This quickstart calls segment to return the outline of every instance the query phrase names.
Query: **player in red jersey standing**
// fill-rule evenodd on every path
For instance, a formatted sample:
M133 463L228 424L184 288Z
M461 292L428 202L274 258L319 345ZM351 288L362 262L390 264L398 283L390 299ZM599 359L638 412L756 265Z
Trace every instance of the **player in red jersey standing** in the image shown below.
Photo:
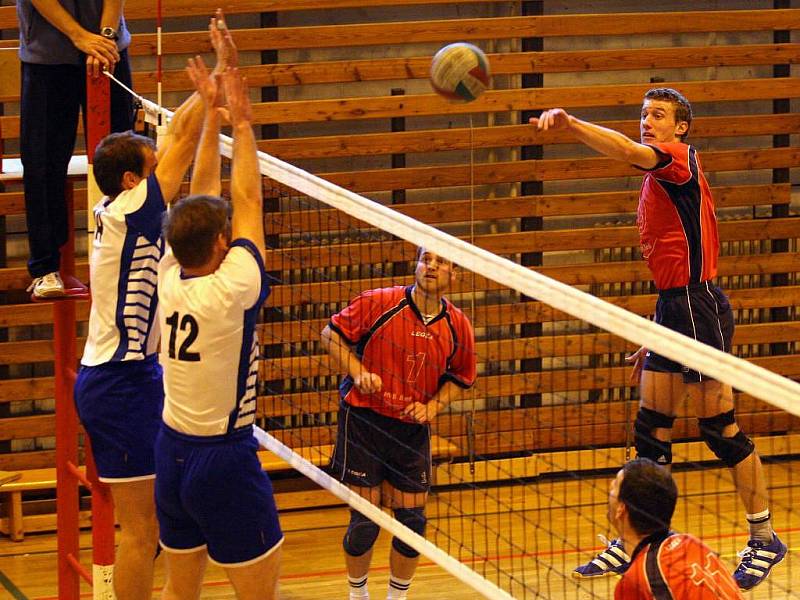
M540 130L561 129L600 153L626 162L644 171L637 218L642 251L659 291L655 320L660 324L723 351L730 352L734 326L733 315L726 295L710 281L716 276L719 245L713 199L695 148L683 142L691 127L692 111L687 99L671 88L655 88L646 92L640 114L640 144L618 132L579 119L556 107L531 120ZM694 407L702 438L717 457L730 468L745 509L751 535L734 576L741 589L750 589L763 581L786 554L787 548L772 530L762 465L753 443L735 424L732 387L643 348L629 358L634 364L633 379L640 379L640 407L634 424L636 453L663 465L672 464L671 437L677 407L687 398ZM615 539L604 552L572 573L577 578L619 574L627 567L628 558L620 541Z
M345 375L340 388L341 396L336 447L331 462L331 473L373 504L391 507L397 519L417 533L424 536L426 521L424 509L431 476L430 423L463 388L470 388L477 374L473 330L468 318L443 295L457 274L452 263L421 247L418 251L414 285L369 290L359 295L342 311L334 315L321 334L322 343ZM378 526L357 511L351 511L351 519L343 541L347 566L351 600L368 600L367 577L374 543L379 533ZM392 600L405 598L418 562L418 552L395 537L392 543L388 598Z
M668 470L645 458L638 458L629 462L620 471L610 485L608 519L628 548L633 548L630 565L615 588L615 600L744 600L737 584L715 553L695 536L670 532L669 527L675 508L678 493L676 485Z

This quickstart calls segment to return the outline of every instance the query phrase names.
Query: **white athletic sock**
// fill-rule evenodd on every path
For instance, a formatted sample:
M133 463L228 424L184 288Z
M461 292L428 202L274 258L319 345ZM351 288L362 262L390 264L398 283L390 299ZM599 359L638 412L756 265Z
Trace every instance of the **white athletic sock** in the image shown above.
M748 522L750 533L750 538L767 544L771 543L773 538L773 531L771 525L770 511L766 510L761 512L752 514L746 514L746 518Z
M412 580L410 579L401 579L392 574L390 574L387 596L387 600L406 600L408 591Z
M348 576L349 592L349 600L369 600L369 594L367 584L368 575L365 574L363 577L355 578Z

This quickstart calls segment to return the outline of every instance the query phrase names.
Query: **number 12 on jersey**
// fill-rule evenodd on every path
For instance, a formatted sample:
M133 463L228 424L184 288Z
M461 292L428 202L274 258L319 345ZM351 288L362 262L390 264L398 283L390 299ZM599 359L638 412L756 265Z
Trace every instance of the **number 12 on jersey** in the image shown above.
M176 348L178 328L183 332L189 330L182 342L177 354L177 360L195 362L200 360L200 354L190 350L190 346L197 338L199 331L199 327L196 319L190 314L185 314L181 317L177 311L165 319L170 328L168 350L169 358L176 359Z

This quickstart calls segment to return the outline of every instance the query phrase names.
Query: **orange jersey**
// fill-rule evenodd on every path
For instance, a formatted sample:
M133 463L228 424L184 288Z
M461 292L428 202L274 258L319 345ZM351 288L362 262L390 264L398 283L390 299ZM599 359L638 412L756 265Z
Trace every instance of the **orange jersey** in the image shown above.
M630 566L616 586L614 600L745 600L731 574L716 554L697 538L688 534L662 533L644 539L634 552Z
M358 296L344 309L331 318L330 327L349 343L366 370L380 376L382 383L381 391L371 394L362 394L355 386L350 376L345 377L340 388L342 399L352 406L369 408L387 417L402 418L403 409L414 402L427 403L448 380L466 389L473 384L476 376L476 361L473 330L467 316L446 299L442 298L439 313L426 324L412 299L410 287L397 286L366 291Z
M683 143L660 143L651 145L659 153L660 163L646 173L641 187L637 218L642 253L653 275L656 286L660 290L684 286L713 279L716 275L719 244L714 202L695 149Z

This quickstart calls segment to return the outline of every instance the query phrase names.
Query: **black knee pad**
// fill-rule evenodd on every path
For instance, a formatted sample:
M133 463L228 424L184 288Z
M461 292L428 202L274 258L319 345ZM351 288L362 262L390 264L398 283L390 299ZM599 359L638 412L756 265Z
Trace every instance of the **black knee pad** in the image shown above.
M724 428L735 423L734 409L709 418L698 418L700 432L704 441L716 456L731 468L743 461L754 452L755 446L751 439L740 430L733 437L723 437Z
M343 547L346 553L352 556L357 557L361 556L370 550L374 544L379 534L379 526L357 511L351 509L351 519L343 540Z
M675 418L641 406L638 411L634 425L634 443L638 456L650 459L661 465L669 465L672 461L672 442L659 440L653 436L653 430L657 428L672 429Z
M399 508L394 510L395 518L410 529L424 537L426 527L427 519L424 513L424 507L417 507L415 508ZM420 555L418 552L395 536L392 541L392 545L395 550L402 555L408 558L415 558Z

